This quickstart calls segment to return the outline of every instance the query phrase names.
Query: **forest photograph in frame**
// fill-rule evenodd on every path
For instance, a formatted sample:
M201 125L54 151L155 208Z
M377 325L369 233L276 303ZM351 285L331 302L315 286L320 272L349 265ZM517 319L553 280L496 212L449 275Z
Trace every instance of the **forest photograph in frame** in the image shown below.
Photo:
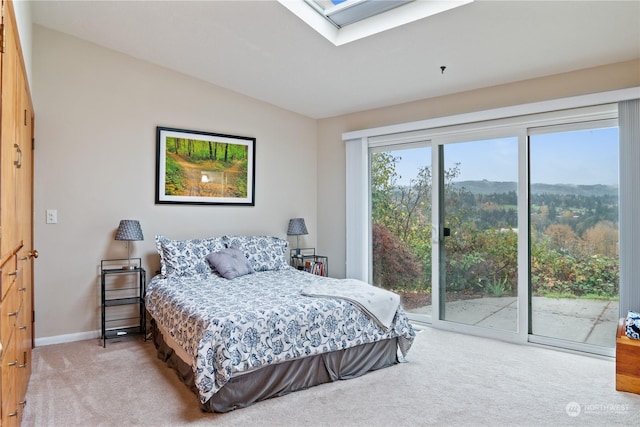
M156 190L156 204L218 204L255 206L255 138L162 127L157 127Z

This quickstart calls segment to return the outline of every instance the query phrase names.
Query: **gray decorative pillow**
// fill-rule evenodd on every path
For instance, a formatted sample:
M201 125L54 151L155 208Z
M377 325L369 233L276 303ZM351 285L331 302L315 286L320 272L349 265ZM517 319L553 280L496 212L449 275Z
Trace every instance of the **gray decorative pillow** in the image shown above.
M215 252L208 254L206 258L210 265L223 277L227 279L231 279L248 274L255 273L249 262L242 251L232 248L226 248Z
M235 248L241 250L249 261L254 271L266 271L283 269L288 267L288 262L286 256L288 241L275 237L267 236L233 236L227 235L225 238L226 246L230 248Z
M155 236L156 243L156 247L160 257L161 269L161 274L166 277L172 275L182 276L193 275L205 275L212 274L211 269L206 260L208 254L225 248L224 240L220 237L215 237L203 239L181 240L172 240L160 235Z

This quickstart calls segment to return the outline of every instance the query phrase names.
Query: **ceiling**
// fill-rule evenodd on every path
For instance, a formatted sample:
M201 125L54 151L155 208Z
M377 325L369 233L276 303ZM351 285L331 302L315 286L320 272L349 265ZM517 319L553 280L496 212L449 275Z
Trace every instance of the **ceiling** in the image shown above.
M32 14L35 23L194 77L312 118L324 118L500 84L640 58L640 1L485 1L481 0L362 39L336 47L277 1L49 1L32 1Z

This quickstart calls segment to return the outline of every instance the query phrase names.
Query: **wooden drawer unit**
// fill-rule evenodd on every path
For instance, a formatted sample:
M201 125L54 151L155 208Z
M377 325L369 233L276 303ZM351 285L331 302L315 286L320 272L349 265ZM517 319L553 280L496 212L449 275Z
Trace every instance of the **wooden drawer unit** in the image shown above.
M7 338L7 341L3 341L3 354L1 358L2 382L1 380L2 394L2 426L11 425L17 425L19 416L18 407L18 396L16 392L16 382L18 367L18 361L16 357L15 337L13 334Z
M640 340L631 339L625 335L625 319L620 319L616 340L616 390L640 394Z
M18 289L22 282L22 276L20 271L17 267L17 258L14 254L2 267L1 279L2 295L0 302L0 342L2 346L2 353L0 357L1 381L1 390L0 394L2 405L2 427L10 425L19 425L20 419L18 386L22 384L19 366L20 362L18 356L18 347L20 339L18 331L18 325L21 319L22 293Z
M21 300L21 304L17 320L15 334L15 345L18 373L16 388L17 396L25 396L31 372L31 357L32 343L31 320L31 312L26 310L27 304ZM21 401L18 403L21 408L25 402ZM23 291L18 290L20 295L24 295Z
M18 333L17 348L17 357L19 361L20 375L21 386L18 387L18 396L25 396L28 383L31 372L31 360L33 337L33 300L32 289L29 284L32 282L31 273L32 264L30 256L26 251L23 250L18 253L18 273L15 284L18 296L19 304L19 314L16 320L16 332Z
M5 277L5 270L3 267L2 274L2 279L3 285L10 282L7 287L3 286L7 291L4 295L0 303L0 341L5 346L8 339L15 329L19 313L20 305L20 298L17 289L16 284L19 272L15 269L16 275Z
M13 256L9 257L0 268L1 272L0 279L0 300L4 299L6 294L15 282L18 274L17 258L14 254Z

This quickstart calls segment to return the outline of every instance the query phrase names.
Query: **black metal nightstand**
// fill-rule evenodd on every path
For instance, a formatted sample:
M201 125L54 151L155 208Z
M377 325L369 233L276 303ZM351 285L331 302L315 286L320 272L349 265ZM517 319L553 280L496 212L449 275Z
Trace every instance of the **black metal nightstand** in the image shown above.
M146 338L146 316L144 299L146 290L146 271L141 266L141 258L131 258L132 264L128 264L129 260L125 259L101 260L101 302L102 324L101 330L103 343L103 347L106 347L106 340L111 339L121 338L133 335L142 335ZM126 261L127 265L122 267Z
M300 270L306 271L310 273L322 276L328 276L328 257L323 255L319 255L315 253L315 248L299 248L299 249L290 249L290 265Z

